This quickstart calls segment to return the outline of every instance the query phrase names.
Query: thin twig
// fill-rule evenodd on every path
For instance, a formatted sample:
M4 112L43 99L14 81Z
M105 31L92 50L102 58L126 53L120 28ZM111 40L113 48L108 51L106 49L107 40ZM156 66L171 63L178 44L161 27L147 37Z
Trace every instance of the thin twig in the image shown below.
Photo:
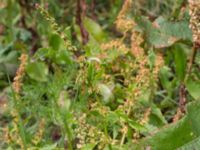
M84 18L86 14L86 10L87 6L85 0L78 0L77 2L77 6L76 19L76 23L79 25L81 33L82 41L84 45L88 43L87 42L89 41L89 34L85 28L83 22L83 18Z
M185 113L185 109L186 99L186 94L187 96L185 85L183 84L182 83L179 89L179 106L182 113Z
M193 66L195 59L195 55L196 57L198 47L196 45L195 43L192 49L192 54L190 58L188 69L188 76L190 74L192 69L192 64Z

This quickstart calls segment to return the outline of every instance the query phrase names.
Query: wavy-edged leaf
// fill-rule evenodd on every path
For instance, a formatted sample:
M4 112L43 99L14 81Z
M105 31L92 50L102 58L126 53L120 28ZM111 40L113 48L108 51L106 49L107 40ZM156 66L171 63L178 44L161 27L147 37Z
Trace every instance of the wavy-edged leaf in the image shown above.
M140 28L142 28L145 34L146 39L148 43L156 48L163 48L172 46L175 43L180 40L187 40L192 41L192 33L190 29L189 30L188 22L184 21L174 22L165 20L164 18L160 17L158 18L152 23L147 19L143 17L138 19L138 24Z
M133 148L138 150L147 148L148 147L152 148L150 149L153 150L173 150L178 148L182 146L186 143L188 143L197 138L200 134L200 127L199 129L200 123L200 115L199 117L200 109L200 101L195 101L188 105L187 109L187 113L186 116L179 121L175 123L165 127L151 135L146 138L145 138L140 141L139 142L137 146Z
M200 137L197 138L188 143L177 149L178 150L198 150L200 147Z

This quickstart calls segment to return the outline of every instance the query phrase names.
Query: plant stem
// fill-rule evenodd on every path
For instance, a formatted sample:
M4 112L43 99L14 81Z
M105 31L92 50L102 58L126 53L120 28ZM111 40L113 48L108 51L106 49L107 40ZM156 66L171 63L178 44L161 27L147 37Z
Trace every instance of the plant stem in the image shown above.
M19 99L18 95L16 95L16 94L13 88L12 89L12 85L10 79L10 78L7 71L6 72L8 81L12 91L12 95L14 100L14 104L16 112L17 113L16 116L19 121L17 125L19 131L20 137L23 143L24 149L25 150L27 149L26 141L26 137L24 128L23 126L21 117L19 111L18 103Z

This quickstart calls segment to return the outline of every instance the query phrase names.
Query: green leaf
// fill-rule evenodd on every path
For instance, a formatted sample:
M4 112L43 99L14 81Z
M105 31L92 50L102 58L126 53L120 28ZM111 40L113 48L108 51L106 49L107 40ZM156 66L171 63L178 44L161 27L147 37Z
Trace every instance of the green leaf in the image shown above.
M167 122L160 109L154 104L153 104L151 108L152 108L152 114L150 114L154 116L154 119L155 117L157 121L160 125L164 125L168 123Z
M0 54L0 63L5 63L12 62L14 59L14 62L17 58L17 52L16 51L12 51L6 55L2 55L2 57Z
M50 57L52 52L55 51L51 48L40 48L40 50L39 48L35 54L34 53L34 58L40 59L43 60L47 57Z
M93 21L92 19L85 17L83 23L84 21L84 25L86 29L93 37L94 39L95 37L95 40L99 42L103 41L103 38L104 40L106 36L102 29L100 25Z
M67 64L71 64L72 62L72 60L71 60L69 52L66 50L58 50L60 51L56 52L54 56L52 56L55 63L63 65Z
M58 34L52 34L49 40L49 44L54 50L58 50L60 47L62 40Z
M200 127L200 115L199 117L200 109L200 101L195 101L188 105L187 110L187 112L186 116L179 121L163 128L157 132L150 136L141 140L135 149L139 150L147 147L151 147L152 150L171 150L176 149L193 140L200 135L200 130L199 125Z
M35 80L40 82L44 82L47 81L48 69L48 67L45 63L41 62L35 62L28 64L26 70L27 73L30 77L31 78Z
M154 69L153 68L155 64L156 56L153 50L150 50L148 54L148 60L150 68L150 69Z
M189 78L186 83L186 87L189 93L193 98L197 100L198 99L200 99L200 81L195 81L190 78Z
M119 121L120 118L119 117L115 112L110 111L106 116L107 121L111 124L113 124Z
M177 149L178 150L198 150L200 147L200 137L197 138L188 143Z
M64 31L65 35L68 40L71 40L72 38L71 27L69 26L65 28Z
M163 66L160 70L159 75L161 83L164 89L165 88L166 90L170 90L170 84L169 79L172 75L169 67L165 66Z
M72 62L70 54L66 49L55 50L51 48L40 48L36 53L34 56L35 58L39 58L41 60L45 60L43 59L47 58L51 59L54 63L61 65L71 64Z
M94 148L96 144L87 144L83 146L84 147L80 149L82 150L93 150L93 148Z
M45 147L40 148L40 150L55 150L57 146L57 143L49 145L47 145L43 146Z
M31 38L31 33L27 30L23 29L18 30L21 32L19 32L20 36L19 34L21 40L24 41L25 41Z
M176 44L173 48L172 50L173 50L175 65L176 73L178 77L179 81L183 81L185 77L187 64L187 57L182 46L180 44Z
M146 128L142 125L138 123L132 119L131 119L125 114L119 111L117 111L116 113L122 120L123 118L123 121L127 122L129 126L137 131L144 132L142 131L146 131Z
M129 126L133 129L137 130L138 131L142 132L146 131L146 128L135 121L131 119L128 119L127 121Z
M89 57L93 56L92 57L98 54L99 54L100 50L99 40L98 42L95 38L96 37L93 37L92 33L86 28L89 33L89 40L87 44L85 46L84 44L85 55ZM82 42L81 32L79 26L75 24L74 25L74 29L76 33L77 38L80 43Z
M175 43L180 40L187 40L192 41L192 34L190 28L189 30L188 22L184 21L174 22L165 20L164 18L160 17L153 22L153 24L147 19L143 17L138 19L138 24L140 28L142 28L147 38L147 41L148 43L156 48L163 48L172 46Z

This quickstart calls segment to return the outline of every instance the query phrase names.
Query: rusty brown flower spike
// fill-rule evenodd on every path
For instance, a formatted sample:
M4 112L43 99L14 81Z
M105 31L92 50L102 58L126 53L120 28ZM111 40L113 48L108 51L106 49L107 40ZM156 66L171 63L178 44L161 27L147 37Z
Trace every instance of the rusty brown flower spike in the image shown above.
M120 31L126 32L127 31L132 29L133 27L134 25L135 27L135 22L133 20L129 19L126 18L126 15L130 9L132 4L132 0L125 0L121 10L120 11L117 17L115 24L116 24L116 28Z
M193 40L196 45L200 45L200 0L189 0L189 12L191 17L190 20L190 27L193 33Z
M20 59L19 57L20 62L21 62L19 67L16 73L16 76L14 77L13 88L16 93L19 93L21 89L22 84L22 80L25 73L25 69L26 63L28 59L28 55L26 54L21 54Z

